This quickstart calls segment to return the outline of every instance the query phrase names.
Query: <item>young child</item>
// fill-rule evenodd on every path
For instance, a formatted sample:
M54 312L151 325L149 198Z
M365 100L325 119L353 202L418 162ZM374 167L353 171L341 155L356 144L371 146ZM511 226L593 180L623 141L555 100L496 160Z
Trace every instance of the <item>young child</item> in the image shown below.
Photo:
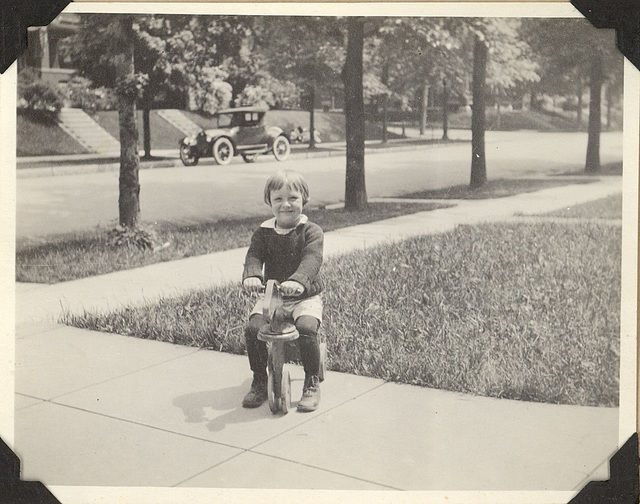
M279 282L283 297L285 313L291 316L300 335L297 341L305 373L305 378L302 397L297 406L298 411L307 412L317 410L320 400L319 378L320 352L317 333L322 319L323 304L320 294L323 288L319 273L323 257L323 230L301 213L309 200L309 188L301 174L294 171L279 171L267 180L264 191L264 201L270 206L274 217L262 223L254 233L246 256L243 274L243 287L249 291L260 291L267 280L274 279ZM243 400L243 406L249 408L259 407L267 398L267 356L266 343L257 339L260 328L267 323L263 315L261 296L250 314L249 322L245 329L245 338L253 381L250 390Z

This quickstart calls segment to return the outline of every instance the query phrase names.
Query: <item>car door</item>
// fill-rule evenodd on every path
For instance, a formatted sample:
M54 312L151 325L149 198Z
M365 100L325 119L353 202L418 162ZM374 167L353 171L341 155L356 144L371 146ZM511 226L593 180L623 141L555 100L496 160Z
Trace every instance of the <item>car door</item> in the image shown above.
M262 123L260 113L256 112L243 112L240 121L240 125L236 137L236 146L238 150L243 150L261 148L266 148L266 138L265 129Z

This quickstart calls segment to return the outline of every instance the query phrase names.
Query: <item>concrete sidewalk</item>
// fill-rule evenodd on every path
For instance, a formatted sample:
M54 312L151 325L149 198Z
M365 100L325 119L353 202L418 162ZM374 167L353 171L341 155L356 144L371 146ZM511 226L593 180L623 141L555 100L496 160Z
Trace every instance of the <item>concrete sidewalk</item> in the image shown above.
M72 328L55 323L63 308L73 313L142 303L194 289L239 280L245 248L50 286L17 285L17 305L15 450L23 463L23 479L37 479L48 485L60 485L373 490L529 490L578 491L588 480L607 479L608 458L618 449L618 409L563 406L486 398L392 383L330 371L322 387L322 408L311 414L272 415L266 405L256 410L244 410L239 403L251 380L246 357ZM460 224L516 219L515 214L537 214L621 192L620 177L605 177L593 183L562 187L490 201L460 201L457 206L326 233L326 257L412 236L446 231ZM303 372L291 364L294 403L301 394Z

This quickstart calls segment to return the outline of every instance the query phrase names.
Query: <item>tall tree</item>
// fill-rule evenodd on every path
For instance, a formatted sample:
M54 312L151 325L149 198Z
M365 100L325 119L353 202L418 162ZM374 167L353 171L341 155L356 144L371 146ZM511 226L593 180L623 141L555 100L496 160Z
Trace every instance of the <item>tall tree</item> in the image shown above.
M144 86L137 102L143 111L143 128L145 143L145 155L150 156L149 111L159 103L172 107L199 110L210 113L228 105L231 99L232 87L226 80L241 73L243 44L249 30L250 18L234 16L148 15L131 15L134 45L135 72L146 77ZM113 16L104 14L87 14L81 16L82 22L79 32L65 41L64 50L82 74L91 79L95 85L114 87L116 73L110 41L103 39Z
M452 20L451 27L458 37L465 39L470 47L469 51L472 55L472 153L470 186L474 189L483 185L487 178L487 169L485 153L486 105L487 88L491 88L494 92L511 88L522 82L538 80L537 65L530 59L529 46L520 38L519 29L521 24L519 20L506 18L470 18L466 19Z
M344 59L342 41L343 37L342 20L322 17L256 17L254 48L262 53L263 59L263 66L256 77L264 79L268 75L272 83L294 82L303 94L302 107L309 112L310 148L315 148L315 113L316 97L323 92L332 91L337 85L340 66Z
M585 171L589 173L595 173L599 171L601 167L600 162L600 135L602 126L601 111L601 103L602 87L604 79L604 69L603 56L600 52L596 51L592 58L590 76L590 96L589 111L588 138L586 158Z
M135 104L139 89L134 66L134 35L131 16L118 15L113 23L114 33L114 39L118 41L122 51L115 54L116 79L116 86L118 97L118 104L120 139L119 207L119 225L129 228L136 228L140 211L139 198L140 191L139 176L139 163L138 132L136 124L136 108Z
M348 30L348 37L346 58L342 74L345 90L346 138L346 157L345 209L349 211L359 210L367 207L367 197L365 179L364 151L365 139L365 125L363 87L363 54L365 17L349 17L347 22Z
M473 189L482 186L486 181L485 134L486 115L485 94L485 89L487 58L488 49L480 35L476 34L474 45L473 63L472 92L473 96L472 117L472 156L470 185Z
M600 136L602 124L601 111L601 96L603 84L607 83L615 85L621 69L622 56L615 47L615 30L596 29L583 19L528 19L524 24L523 34L536 53L544 72L542 81L546 86L543 90L551 94L563 94L564 90L563 83L573 84L574 89L582 89L582 80L588 80L590 97L589 106L588 138L585 165L585 171L593 173L600 171Z
M381 80L386 88L386 94L396 101L408 105L419 111L421 133L424 134L428 118L427 111L427 98L431 97L435 100L441 99L443 106L443 138L447 139L446 108L444 104L449 102L449 96L462 96L467 71L461 49L463 45L458 37L454 37L452 30L456 30L459 22L448 18L429 18L403 17L384 19L376 36L380 41L376 48L378 55L373 69L380 69Z
M235 72L240 73L239 56L249 29L250 19L233 16L140 15L86 14L81 17L81 27L77 34L66 40L65 52L85 76L89 77L95 84L116 89L118 98L121 162L119 185L119 203L120 223L127 227L136 227L140 210L139 157L139 139L136 124L136 105L141 103L145 110L144 119L145 153L150 155L149 112L156 96L182 96L182 106L211 113L228 104L231 98L231 85L223 81L231 75L227 69L235 62Z

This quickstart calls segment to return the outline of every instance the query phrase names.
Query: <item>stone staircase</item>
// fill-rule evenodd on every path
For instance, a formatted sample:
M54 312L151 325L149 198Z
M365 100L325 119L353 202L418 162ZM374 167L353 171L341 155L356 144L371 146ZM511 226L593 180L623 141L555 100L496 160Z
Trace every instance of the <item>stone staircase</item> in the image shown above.
M71 108L62 108L58 117L60 127L77 141L86 149L92 153L107 154L119 153L120 149L120 143L81 109Z
M170 124L175 128L181 131L186 135L196 134L202 130L202 128L182 114L180 110L174 109L164 109L162 110L158 110L158 115Z

